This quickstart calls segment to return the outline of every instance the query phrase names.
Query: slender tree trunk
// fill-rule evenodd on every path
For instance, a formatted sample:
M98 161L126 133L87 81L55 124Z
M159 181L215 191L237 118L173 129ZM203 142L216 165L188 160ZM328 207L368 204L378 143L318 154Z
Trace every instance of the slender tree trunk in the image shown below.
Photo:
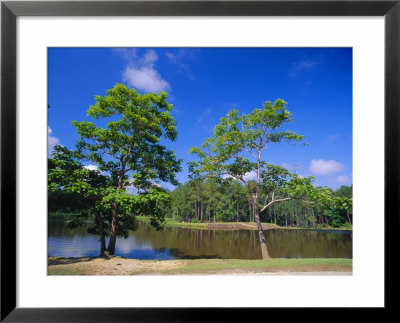
M230 197L229 200L229 208L230 218L230 222L233 222L233 218L232 205L232 201Z
M117 234L117 217L118 207L117 203L113 202L112 205L112 212L111 229L109 243L107 250L111 256L115 254L115 250ZM118 181L117 189L119 189L123 188L123 180L125 173L125 162L124 162L121 157L121 169Z
M314 229L316 225L316 218L313 206L312 208L313 221L313 225Z
M266 239L265 238L260 220L260 216L259 209L257 201L255 201L254 204L254 213L255 221L257 225L260 243L261 245L262 257L264 260L270 258L267 247Z
M346 212L348 220L350 225L352 225L349 213L347 212Z
M104 228L103 220L99 212L96 212L96 215L98 223L100 235L101 251L100 255L103 256L106 249L105 239Z
M112 203L112 215L111 228L109 244L107 249L110 254L110 255L114 255L115 251L116 242L117 222L117 205L116 203Z
M215 224L216 221L216 208L214 204L214 209L213 218Z
M249 222L253 222L251 220L251 204L249 201Z
M237 198L237 222L239 222L239 201Z
M328 218L329 217L325 216L325 220L328 227L329 225Z

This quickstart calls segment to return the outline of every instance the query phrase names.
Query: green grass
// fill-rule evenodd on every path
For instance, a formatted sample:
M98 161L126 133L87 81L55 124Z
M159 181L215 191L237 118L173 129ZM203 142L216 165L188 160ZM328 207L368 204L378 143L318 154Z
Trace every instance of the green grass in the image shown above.
M353 230L352 227L327 227L321 226L311 227L313 226L305 227L287 227L281 226L278 228L283 229L291 229L295 230L297 229L302 230L300 229L311 230L320 230L325 231L323 230L330 231L351 231Z
M168 226L172 226L186 228L202 229L206 229L207 227L207 223L186 223L188 222L183 223L175 220L171 218L165 218L165 222L162 224ZM150 223L150 219L148 217L144 216L136 216L136 219L142 221L147 222L145 223Z
M352 267L352 259L333 258L295 259L274 258L267 260L252 260L230 259L201 259L188 261L185 267L167 270L163 273L167 274L204 273L223 273L224 271L235 272L281 272L300 272L333 271L351 271Z

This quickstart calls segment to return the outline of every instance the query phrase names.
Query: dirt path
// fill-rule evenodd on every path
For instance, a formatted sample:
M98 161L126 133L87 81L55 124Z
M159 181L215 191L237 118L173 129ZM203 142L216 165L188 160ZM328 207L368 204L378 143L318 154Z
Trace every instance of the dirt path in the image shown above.
M81 258L59 258L49 257L48 263L49 275L53 272L57 275L57 272L63 274L64 271L67 275L69 271L74 272L79 275L137 275L145 272L149 273L153 273L158 271L162 272L181 267L185 265L182 260L154 261L131 259L127 259L119 257L114 257L110 259L85 257Z

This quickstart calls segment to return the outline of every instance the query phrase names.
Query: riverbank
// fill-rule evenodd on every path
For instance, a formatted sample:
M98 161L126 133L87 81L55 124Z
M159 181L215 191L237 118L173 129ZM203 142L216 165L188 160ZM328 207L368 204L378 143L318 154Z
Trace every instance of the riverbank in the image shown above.
M309 258L297 259L275 258L267 260L216 259L194 259L164 260L160 261L156 260L145 260L129 259L115 256L110 259L106 259L99 257L66 258L54 257L48 257L48 275L157 275L199 275L220 274L224 275L231 274L316 274L320 275L343 274L352 274L352 259L332 258Z
M166 218L163 225L168 226L172 226L186 228L198 229L219 230L257 230L257 224L254 222L179 222L174 220L170 218ZM280 229L303 230L333 231L347 231L351 232L353 229L346 227L339 228L325 227L285 227L281 226L271 223L262 223L263 230ZM143 216L137 216L136 218L141 221L144 221L150 223L150 218Z

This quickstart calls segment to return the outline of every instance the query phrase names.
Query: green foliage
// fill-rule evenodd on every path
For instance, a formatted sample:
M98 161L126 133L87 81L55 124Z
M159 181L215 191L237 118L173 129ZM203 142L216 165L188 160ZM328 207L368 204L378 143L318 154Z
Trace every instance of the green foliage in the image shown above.
M97 127L93 122L81 122L73 121L72 125L76 127L81 139L78 143L78 147L85 157L99 165L99 169L110 173L113 182L113 186L121 188L131 182L134 186L144 189L152 187L153 180L159 180L176 184L175 174L181 170L180 162L173 151L160 144L161 137L174 141L177 135L176 123L170 113L174 107L166 101L167 95L164 91L159 94L153 93L142 95L135 90L120 84L116 84L113 89L107 90L105 97L95 96L96 104L89 107L88 115L95 119L109 119L106 128ZM130 176L130 181L128 179L128 172Z
M336 197L334 201L334 207L339 210L347 212L350 214L352 214L352 198L340 197Z
M55 149L52 157L49 161L49 191L69 196L70 205L74 205L75 201L82 201L82 208L92 209L97 214L95 227L90 230L100 233L100 227L111 237L127 237L129 230L135 230L135 215L149 215L151 224L159 229L171 205L170 194L156 186L156 180L177 184L175 176L181 169L181 160L177 159L174 151L168 149L160 143L162 139L175 140L177 135L176 124L170 112L174 107L167 102L167 92L142 94L121 84L117 84L111 89L107 90L104 97L96 96L94 105L89 107L87 115L95 120L100 119L107 119L106 127L102 128L90 121L72 122L80 136L76 152L60 146ZM99 171L89 170L82 166L82 160L94 162L99 166ZM138 192L134 195L128 194L126 187L132 185ZM78 225L82 223L82 217L76 217L71 221L71 225ZM112 247L110 238L109 252L113 253L115 249L115 238Z
M273 180L277 177L284 176L285 171L277 166L264 163L261 159L261 154L265 147L270 144L280 142L301 142L305 137L289 131L276 131L285 123L291 122L291 114L286 108L286 102L278 98L273 104L269 101L265 102L262 109L254 109L251 113L240 116L237 110L232 110L228 112L227 116L220 119L220 123L214 128L214 136L205 140L201 147L192 147L189 152L198 156L199 160L191 162L189 166L192 173L196 175L206 174L209 176L220 176L227 175L237 179L245 183L245 175L254 171L267 181ZM251 162L247 156L247 151L255 157L255 161Z
M105 186L107 182L107 178L98 171L84 168L80 160L81 156L78 152L70 150L57 144L53 149L52 157L48 161L48 188L50 192L58 192L62 191L76 196L79 195L89 199L94 199Z
M197 178L203 176L218 178L233 178L239 180L247 187L249 194L257 206L259 202L261 192L266 194L265 202L262 206L262 210L277 202L283 201L292 198L307 198L328 205L330 196L325 190L317 191L312 184L314 177L301 178L295 174L290 174L288 170L282 167L266 163L262 159L263 150L269 145L282 142L289 143L297 143L302 141L304 137L288 130L279 131L283 125L292 121L291 114L286 107L287 102L278 98L274 103L269 101L265 102L262 109L255 109L249 114L239 115L238 110L231 110L226 117L221 118L219 123L214 129L214 136L205 140L201 148L192 147L189 152L197 155L198 160L190 163L189 168L192 174L192 178ZM246 176L251 173L256 174L256 180L252 183ZM255 161L250 161L249 156L253 156Z
M343 185L335 191L335 195L339 197L350 198L352 198L352 186L347 186Z

